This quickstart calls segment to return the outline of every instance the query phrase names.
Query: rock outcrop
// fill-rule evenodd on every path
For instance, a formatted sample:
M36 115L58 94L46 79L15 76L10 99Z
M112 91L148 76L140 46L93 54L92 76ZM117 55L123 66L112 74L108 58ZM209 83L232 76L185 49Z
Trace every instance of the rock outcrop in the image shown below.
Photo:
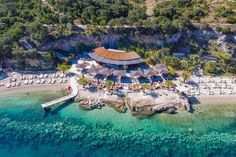
M187 99L182 98L176 93L168 91L168 96L167 94L163 95L144 94L142 93L128 93L126 96L122 97L115 95L110 95L98 93L90 93L89 98L88 95L88 91L84 90L76 97L76 101L80 103L80 107L90 110L94 109L101 108L104 106L108 106L114 108L116 111L121 112L126 112L127 108L126 107L127 105L133 115L151 115L155 113L160 113L164 112L172 114L177 112L178 111L190 111L190 104L189 104Z
M143 95L138 93L136 96L138 98L134 98L132 93L129 97L128 95L129 102L128 104L132 114L135 115L143 114L147 115L151 115L155 113L160 113L164 112L171 113L171 114L176 112L179 111L189 111L190 109L190 104L189 104L187 99L181 98L180 98L178 94L172 93L171 93L168 95L154 97L150 95L140 96Z

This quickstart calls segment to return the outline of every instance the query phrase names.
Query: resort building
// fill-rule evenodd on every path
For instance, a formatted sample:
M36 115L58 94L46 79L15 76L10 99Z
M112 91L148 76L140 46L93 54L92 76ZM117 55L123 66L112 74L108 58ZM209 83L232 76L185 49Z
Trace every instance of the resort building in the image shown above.
M135 52L128 52L119 50L111 49L107 49L103 47L99 47L99 48L94 49L94 52L89 54L90 57L100 63L109 64L117 65L122 66L133 65L142 63L145 61Z

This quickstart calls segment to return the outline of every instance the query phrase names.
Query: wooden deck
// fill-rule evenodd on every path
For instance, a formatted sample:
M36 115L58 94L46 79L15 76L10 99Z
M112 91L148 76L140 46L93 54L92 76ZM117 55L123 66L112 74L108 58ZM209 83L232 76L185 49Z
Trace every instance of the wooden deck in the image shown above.
M78 93L78 87L77 80L73 77L74 78L70 78L70 85L72 89L72 91L69 95L53 100L45 103L41 105L43 109L46 109L51 107L52 106L61 102L69 100L76 97Z

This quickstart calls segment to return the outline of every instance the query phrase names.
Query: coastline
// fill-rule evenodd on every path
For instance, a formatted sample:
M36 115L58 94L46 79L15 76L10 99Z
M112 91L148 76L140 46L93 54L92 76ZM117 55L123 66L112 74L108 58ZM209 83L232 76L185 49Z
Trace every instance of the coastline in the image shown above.
M236 97L234 96L199 96L194 99L196 100L191 101L190 99L190 102L194 104L209 105L221 104L224 105L236 105Z
M62 89L66 89L67 85L65 84L46 84L42 85L43 84L39 85L25 86L16 87L12 88L0 88L0 94L1 96L4 95L14 94L27 93L39 91L52 91L56 92L62 90Z

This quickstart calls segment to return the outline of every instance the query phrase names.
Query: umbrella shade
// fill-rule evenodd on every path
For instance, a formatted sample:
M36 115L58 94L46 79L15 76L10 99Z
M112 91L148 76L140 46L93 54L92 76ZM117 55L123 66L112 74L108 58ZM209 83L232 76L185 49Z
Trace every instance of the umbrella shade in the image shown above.
M166 65L162 64L158 64L154 67L157 69L161 69L166 68Z
M99 69L98 74L108 76L112 74L112 70L105 68L100 70Z
M134 77L139 77L143 76L143 72L140 70L136 70L138 71L131 71L131 76Z
M113 73L114 76L121 77L125 77L126 75L126 71L124 70L115 70Z
M84 64L78 64L77 63L76 68L83 69L87 66Z
M153 70L145 70L144 73L146 76L157 76L157 72Z
M158 73L162 74L166 75L164 74L169 74L170 72L165 68L161 69L158 69L158 71L157 69Z
M90 74L94 74L99 73L97 72L101 69L94 67L90 67L92 68L89 68L87 72Z

